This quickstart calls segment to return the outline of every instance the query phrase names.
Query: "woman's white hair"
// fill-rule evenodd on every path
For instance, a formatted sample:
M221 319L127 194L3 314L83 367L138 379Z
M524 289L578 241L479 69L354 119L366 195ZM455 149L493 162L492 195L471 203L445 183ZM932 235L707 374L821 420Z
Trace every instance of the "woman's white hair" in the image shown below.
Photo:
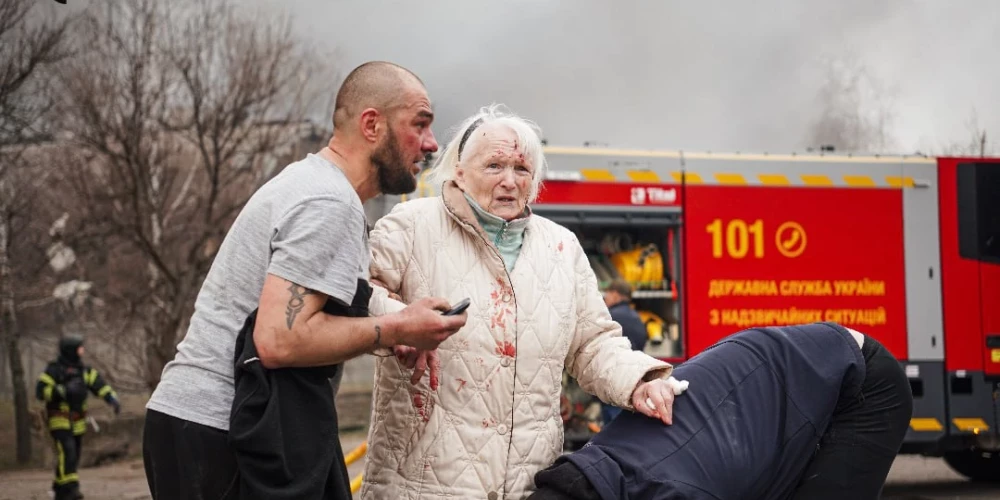
M471 128L479 128L488 123L494 123L506 126L516 134L519 146L523 148L526 159L530 162L533 168L533 176L527 203L533 203L537 197L541 183L545 176L547 166L543 151L541 128L533 122L509 111L501 104L495 103L484 107L477 113L463 120L455 130L454 136L449 142L427 175L428 180L435 185L440 185L455 178L456 169L460 161L459 150L465 151L464 144L469 138Z

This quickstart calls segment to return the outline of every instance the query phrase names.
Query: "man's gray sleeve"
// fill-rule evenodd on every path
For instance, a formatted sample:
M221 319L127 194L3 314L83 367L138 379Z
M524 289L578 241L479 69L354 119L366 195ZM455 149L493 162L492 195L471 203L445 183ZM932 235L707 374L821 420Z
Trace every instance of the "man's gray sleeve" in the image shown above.
M327 198L314 198L295 205L275 223L271 240L271 260L267 272L310 289L318 291L347 304L352 302L359 279L364 248L364 215L344 201Z

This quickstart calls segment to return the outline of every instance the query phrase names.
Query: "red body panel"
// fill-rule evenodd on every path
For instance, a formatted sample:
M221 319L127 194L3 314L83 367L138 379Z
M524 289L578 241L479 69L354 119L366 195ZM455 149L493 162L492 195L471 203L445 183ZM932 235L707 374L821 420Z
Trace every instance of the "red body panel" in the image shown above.
M544 181L536 203L543 204L601 205L616 206L643 206L678 207L682 204L681 189L680 185L658 184L627 184L623 183L556 181Z
M683 207L682 244L684 261L680 276L683 286L680 296L684 309L684 359L692 357L723 337L750 326L832 320L875 336L900 359L908 358L907 340L902 191L881 189L754 187L548 180L544 183L537 204L621 207ZM940 234L941 275L945 360L947 371L970 370L1000 375L1000 352L985 348L985 335L1000 335L1000 266L959 257L956 164L965 159L943 158L938 160L939 222ZM799 255L788 257L779 250L779 240L788 245L785 254L797 253L803 233L806 245ZM794 227L782 227L787 222L798 223L801 233ZM734 258L729 252L746 252L742 258Z
M944 316L945 361L947 370L982 370L988 374L1000 375L1000 352L986 347L986 335L1000 335L1000 265L963 258L959 255L958 213L957 202L957 164L962 163L981 163L987 160L980 158L941 158L938 173L941 239L943 312ZM1000 169L1000 162L991 167Z
M721 338L749 327L825 321L834 321L872 335L902 360L907 357L902 206L901 190L864 189L704 186L690 185L685 188L684 227L685 263L684 286L686 357L692 357Z
M948 371L965 370L975 371L983 370L984 339L982 333L983 312L979 279L980 263L974 260L962 259L959 254L956 159L940 159L938 173L940 224L942 299L944 334L945 364Z
M1000 265L981 263L981 306L983 331L984 335L1000 335ZM1000 346L984 350L984 365L986 373L992 375L1000 375Z

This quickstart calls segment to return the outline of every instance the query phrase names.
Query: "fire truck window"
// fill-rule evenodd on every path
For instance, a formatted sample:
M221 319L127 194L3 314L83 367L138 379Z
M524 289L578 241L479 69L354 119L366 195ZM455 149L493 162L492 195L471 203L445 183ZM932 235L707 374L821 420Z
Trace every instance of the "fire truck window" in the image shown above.
M959 164L957 171L959 230L959 248L961 257L991 262L1000 263L1000 164L978 163L980 164Z

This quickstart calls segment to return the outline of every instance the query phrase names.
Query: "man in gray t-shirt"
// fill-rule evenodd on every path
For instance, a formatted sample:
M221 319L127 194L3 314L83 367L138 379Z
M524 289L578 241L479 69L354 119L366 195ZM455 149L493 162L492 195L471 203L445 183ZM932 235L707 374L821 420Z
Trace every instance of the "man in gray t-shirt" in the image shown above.
M467 315L443 316L439 313L450 305L439 297L416 302L389 316L356 318L326 314L321 310L327 299L351 305L360 280L367 280L370 256L363 202L381 193L400 194L414 191L420 161L438 147L430 128L433 117L424 85L411 72L391 63L377 62L361 65L348 75L337 95L333 136L326 148L288 166L253 195L230 228L197 297L188 332L162 374L161 381L148 402L143 445L147 478L153 498L238 498L238 467L226 440L234 394L235 342L248 317L256 311L253 340L261 365L267 369L334 365L376 349L400 346L432 349L464 325Z
M352 302L358 278L367 278L370 255L367 245L367 234L362 203L344 173L334 164L317 154L310 154L304 159L290 165L254 194L238 217L218 253L199 293L187 335L177 348L177 356L164 367L161 381L147 404L147 408L220 430L228 430L233 393L233 355L236 336L248 316L257 307L266 274L271 274L348 304Z

